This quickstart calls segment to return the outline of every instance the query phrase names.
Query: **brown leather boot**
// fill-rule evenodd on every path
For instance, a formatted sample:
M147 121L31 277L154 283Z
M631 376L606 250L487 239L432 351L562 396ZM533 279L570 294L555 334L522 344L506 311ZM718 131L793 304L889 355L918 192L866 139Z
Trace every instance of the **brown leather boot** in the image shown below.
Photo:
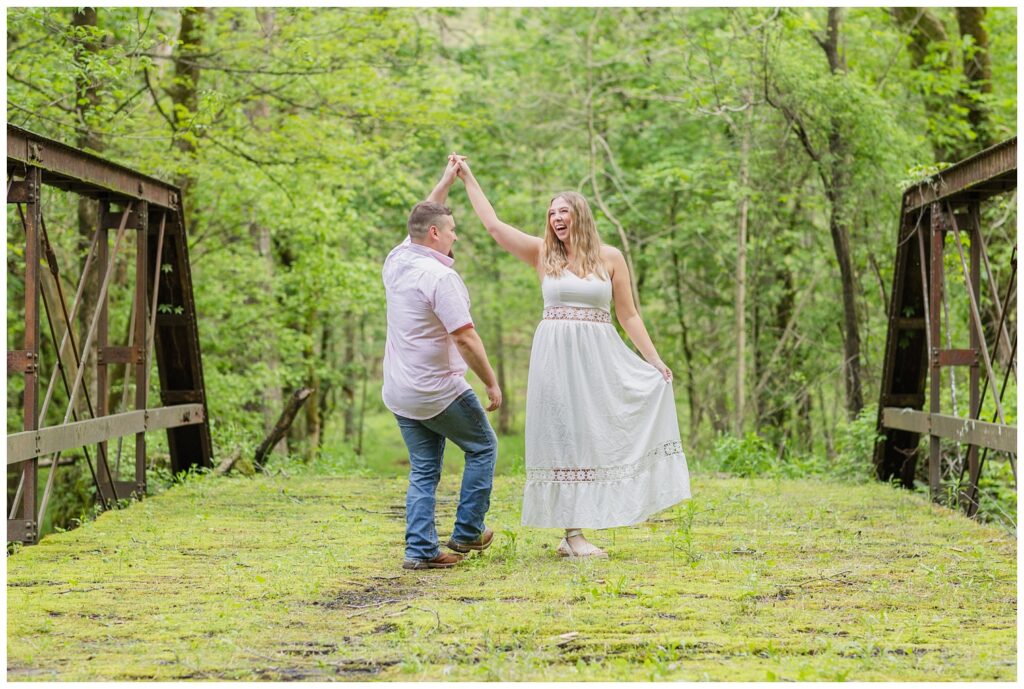
M484 531L476 540L466 543L460 542L450 539L445 546L455 551L461 553L467 553L472 550L483 551L489 547L493 539L493 531L486 527Z
M432 559L424 560L405 559L402 565L403 569L415 570L453 567L463 559L462 555L451 553L440 553Z

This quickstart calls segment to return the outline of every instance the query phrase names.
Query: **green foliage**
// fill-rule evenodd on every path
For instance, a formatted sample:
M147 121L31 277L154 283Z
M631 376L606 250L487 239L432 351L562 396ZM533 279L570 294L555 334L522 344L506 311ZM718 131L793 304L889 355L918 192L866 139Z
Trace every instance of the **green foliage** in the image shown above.
M720 470L739 476L751 476L769 474L777 468L776 451L763 439L752 432L742 438L738 438L729 435L721 436L716 443L711 454L712 459Z
M870 410L847 425L843 384L843 331L837 327L841 290L829 220L832 210L849 228L866 399L873 402L879 381L901 192L949 163L940 150L972 151L1016 132L1016 8L985 9L993 78L984 88L967 83L962 68L980 49L958 32L954 8L932 8L949 40L932 42L923 65L913 66L906 30L879 8L843 8L839 28L844 69L831 70L822 47L827 8L212 8L189 14L197 30L182 36L182 8L98 8L96 26L74 26L72 7L20 7L7 12L8 120L185 187L186 224L215 454L250 456L292 390L307 385L316 391L290 432L285 470L402 473L401 449L379 397L386 310L379 272L385 255L403 237L407 211L433 187L450 150L466 153L502 220L539 235L546 205L558 189L577 189L589 197L603 241L630 251L644 319L661 356L675 372L678 409L688 454L741 475L831 476L852 481L870 473ZM455 251L492 364L502 363L507 411L499 470L523 471L521 431L530 343L542 303L534 272L501 251L481 228L458 185L448 197L460 230ZM45 190L44 213L70 295L85 254L74 198L56 190ZM23 346L23 244L16 208L8 206L8 350ZM999 292L1007 288L1016 200L996 198L982 209ZM748 199L743 419L736 413L738 209ZM130 250L111 289L111 345L128 329ZM24 380L12 375L8 380L8 431L19 430ZM967 300L952 298L949 340L967 339ZM59 423L65 394L58 388L46 422ZM971 102L984 106L985 119L974 125L965 112ZM1017 419L1014 383L1004 397L1008 419ZM43 371L53 370L53 354L43 348ZM150 399L158 399L159 377L153 371ZM159 311L181 313L181 304L158 304ZM987 396L982 416L996 412Z
M878 414L877 405L867 405L854 420L841 425L837 431L836 454L829 463L826 474L836 479L850 481L864 481L874 477L873 456L876 443L881 437L877 432Z
M877 434L877 408L869 404L854 420L840 425L837 431L836 450L832 457L785 448L776 448L759 435L750 432L742 438L724 434L718 438L709 456L709 462L700 464L700 468L724 472L740 477L769 476L792 478L822 477L842 482L863 482L874 477L872 460Z
M999 524L1016 531L1018 500L1017 479L1013 468L1008 460L994 457L993 453L989 453L987 464L984 468L979 483L979 518Z

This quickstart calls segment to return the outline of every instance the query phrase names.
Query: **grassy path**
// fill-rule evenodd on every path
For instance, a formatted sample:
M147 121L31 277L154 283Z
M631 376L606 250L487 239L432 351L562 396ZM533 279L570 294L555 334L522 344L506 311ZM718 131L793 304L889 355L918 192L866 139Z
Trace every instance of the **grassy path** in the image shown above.
M727 679L732 680L1013 680L1016 676L1016 543L1007 535L883 485L854 486L805 481L726 479L695 475L694 499L639 527L602 532L594 539L612 553L610 561L570 563L554 556L555 533L518 526L521 477L498 477L489 524L500 532L492 549L449 572L401 571L404 481L390 478L317 477L200 479L19 552L7 558L8 680L258 679L527 680ZM440 491L439 532L448 535L454 511L455 478L446 475Z

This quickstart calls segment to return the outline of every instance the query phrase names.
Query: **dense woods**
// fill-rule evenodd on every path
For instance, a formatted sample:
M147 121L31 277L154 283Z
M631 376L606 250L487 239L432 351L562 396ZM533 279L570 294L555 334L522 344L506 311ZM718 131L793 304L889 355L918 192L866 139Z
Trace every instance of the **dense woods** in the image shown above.
M603 240L622 249L630 266L644 317L663 358L674 371L686 454L697 459L721 439L755 433L775 457L834 456L849 423L876 401L901 195L907 183L1016 133L1016 10L1012 8L509 9L105 8L12 8L7 11L7 116L9 121L183 186L210 409L217 452L258 443L294 389L314 390L281 449L310 458L322 451L358 455L366 442L367 420L383 414L379 393L384 334L383 257L403 237L407 213L434 185L451 150L466 154L503 220L539 235L549 199L560 189L577 189L591 201ZM461 236L454 250L507 402L493 421L501 434L521 433L529 342L542 304L535 276L492 243L457 186L450 196ZM48 190L44 210L61 265L81 266L98 209ZM1016 195L986 206L984 224L1000 294L1006 289L1016 222ZM20 335L20 233L8 208L8 350ZM20 429L17 376L8 381L8 431ZM967 316L952 319L951 340L967 341ZM111 320L111 333L128 332L127 310ZM132 287L125 277L112 296L126 304ZM109 390L115 411L122 390ZM74 294L73 269L64 292Z

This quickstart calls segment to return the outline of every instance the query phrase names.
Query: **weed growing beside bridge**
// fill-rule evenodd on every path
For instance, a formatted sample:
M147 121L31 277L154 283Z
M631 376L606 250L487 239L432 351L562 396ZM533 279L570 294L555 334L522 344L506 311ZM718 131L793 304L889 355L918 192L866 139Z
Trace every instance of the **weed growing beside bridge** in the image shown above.
M555 532L519 527L520 477L498 477L489 524L499 532L494 547L450 572L401 571L404 483L400 478L323 477L197 478L122 511L108 513L74 531L53 536L8 558L8 680L270 679L505 680L1012 680L1016 675L1016 544L1006 533L881 484L845 485L809 480L719 478L696 474L693 499L636 528L602 531L595 540L611 552L610 561L574 563L554 556ZM454 515L455 477L446 476L439 491L439 529L444 536Z

